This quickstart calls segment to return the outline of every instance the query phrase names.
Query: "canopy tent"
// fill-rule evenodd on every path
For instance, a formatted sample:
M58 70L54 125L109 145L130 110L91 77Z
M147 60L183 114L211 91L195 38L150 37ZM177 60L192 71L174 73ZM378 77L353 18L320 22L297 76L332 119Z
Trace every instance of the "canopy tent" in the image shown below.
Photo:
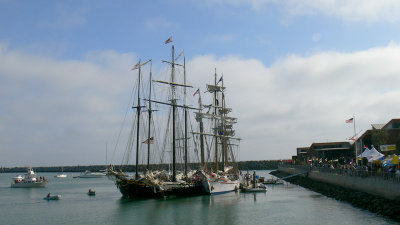
M364 158L365 156L368 160L368 162L373 162L373 161L381 159L384 155L376 150L372 145L372 148L370 149L366 148L364 152L357 157Z
M373 161L381 159L383 156L384 158L384 154L381 153L377 151L374 147L373 145L372 148L370 150L370 154L371 155L367 156L368 162L373 162Z
M357 157L361 158L365 157L370 156L371 150L367 148L365 148L364 152Z

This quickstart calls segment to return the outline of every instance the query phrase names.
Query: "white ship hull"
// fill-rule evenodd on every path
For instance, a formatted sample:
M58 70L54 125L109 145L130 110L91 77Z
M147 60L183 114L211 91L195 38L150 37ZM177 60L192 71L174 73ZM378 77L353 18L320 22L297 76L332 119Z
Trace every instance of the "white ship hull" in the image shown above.
M44 181L40 182L25 182L11 183L11 187L14 188L40 188L45 187L45 186L47 182L48 181Z
M239 188L239 182L238 180L234 181L224 181L218 180L220 181L210 181L206 183L208 184L205 188L206 192L207 192L212 195L221 194L238 190Z

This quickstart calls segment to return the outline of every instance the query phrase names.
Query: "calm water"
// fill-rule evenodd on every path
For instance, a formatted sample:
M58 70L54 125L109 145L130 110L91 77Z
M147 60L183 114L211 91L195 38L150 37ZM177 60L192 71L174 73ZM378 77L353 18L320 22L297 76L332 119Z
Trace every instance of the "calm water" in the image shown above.
M53 178L56 173L39 173L39 176L45 176L49 181L46 188L31 189L15 188L10 188L11 178L18 174L0 174L0 224L164 224L308 224L394 224L393 221L361 209L355 208L348 204L331 199L298 186L289 184L270 186L267 193L229 193L224 195L154 200L129 201L121 199L121 195L113 182L105 178L84 179L72 178L73 174L69 173L67 179ZM58 201L47 201L42 199L48 192L62 194L62 199ZM96 196L90 196L86 194L89 188L96 190ZM268 171L258 171L258 175L269 177Z

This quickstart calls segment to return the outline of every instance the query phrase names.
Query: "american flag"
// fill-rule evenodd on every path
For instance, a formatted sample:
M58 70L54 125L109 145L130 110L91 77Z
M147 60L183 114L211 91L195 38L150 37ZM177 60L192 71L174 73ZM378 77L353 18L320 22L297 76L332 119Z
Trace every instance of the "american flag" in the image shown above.
M150 137L152 138L147 139L141 143L148 144L150 144L148 143L153 144L154 144L154 137Z
M351 118L345 121L347 123L352 123L354 118Z

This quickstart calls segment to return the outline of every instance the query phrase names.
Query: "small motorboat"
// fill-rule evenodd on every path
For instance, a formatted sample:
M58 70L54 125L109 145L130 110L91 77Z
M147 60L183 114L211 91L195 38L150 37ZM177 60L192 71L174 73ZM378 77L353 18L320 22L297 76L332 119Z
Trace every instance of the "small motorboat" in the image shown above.
M91 189L90 188L87 194L90 196L94 196L95 195L95 191Z
M67 174L61 173L63 174L58 174L53 177L57 178L67 178Z
M77 177L79 178L101 178L106 176L106 173L102 172L92 172L87 170L83 173L80 173L82 174Z
M268 179L263 182L263 184L284 184L283 180L279 179L278 179L270 178L272 179Z
M49 193L45 198L44 196L44 200L60 200L61 199L61 195L57 194L58 195L52 195Z
M250 187L244 187L240 190L243 192L267 192L267 187L265 185L261 184L260 184L258 185L257 186L257 187L248 186Z

